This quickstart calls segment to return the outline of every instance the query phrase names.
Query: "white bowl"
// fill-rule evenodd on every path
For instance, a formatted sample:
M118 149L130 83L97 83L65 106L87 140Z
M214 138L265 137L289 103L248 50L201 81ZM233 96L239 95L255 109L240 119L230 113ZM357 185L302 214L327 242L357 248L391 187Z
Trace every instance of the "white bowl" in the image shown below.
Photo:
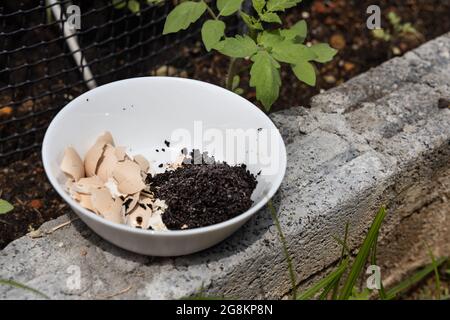
M141 254L157 256L174 256L190 254L210 247L231 235L261 208L275 193L284 177L286 165L286 153L284 143L278 130L267 116L249 101L221 87L198 81L179 78L161 77L143 77L114 82L89 91L73 100L58 113L49 126L43 142L42 153L44 167L50 182L59 194L88 226L103 238L122 248ZM246 163L252 174L262 171L258 178L258 185L252 195L253 205L249 210L229 220L210 226L193 229L174 231L157 231L136 229L111 222L82 207L67 194L64 188L66 178L59 168L64 150L68 146L74 147L82 157L103 131L111 131L117 145L128 146L130 154L143 154L148 160L155 160L154 168L161 162L173 160L183 147L198 148L215 156L217 160L225 160L230 163ZM164 140L171 140L170 149L164 145ZM234 135L238 136L233 145L229 137Z

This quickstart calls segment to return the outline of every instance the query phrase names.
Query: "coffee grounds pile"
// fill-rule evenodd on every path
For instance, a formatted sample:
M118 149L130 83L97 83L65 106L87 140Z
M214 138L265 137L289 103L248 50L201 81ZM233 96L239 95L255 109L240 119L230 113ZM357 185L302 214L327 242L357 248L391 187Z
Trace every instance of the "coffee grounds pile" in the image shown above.
M157 198L164 200L168 207L162 215L162 219L167 228L172 230L189 229L216 224L232 218L248 210L252 204L251 195L257 184L256 177L248 171L245 165L231 166L225 163L216 163L206 164L185 164L175 170L162 173L154 176L148 175L146 182L150 184L150 188Z

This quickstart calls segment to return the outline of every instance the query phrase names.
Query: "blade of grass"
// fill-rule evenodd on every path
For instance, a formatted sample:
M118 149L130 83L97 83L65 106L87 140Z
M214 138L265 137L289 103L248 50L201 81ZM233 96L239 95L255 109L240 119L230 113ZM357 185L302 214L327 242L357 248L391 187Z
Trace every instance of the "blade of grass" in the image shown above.
M349 225L348 221L345 226L344 237L344 239L341 244L342 246L340 261L341 264L346 255L348 256L350 255L350 251L347 245L348 237ZM332 297L330 298L335 301L338 295L338 291L342 275L341 275L334 284L333 289ZM342 241L338 238L334 239L339 243Z
M372 248L378 232L380 228L386 214L386 211L384 207L381 207L376 216L361 246L357 255L347 278L343 286L342 291L339 297L340 300L346 300L350 297L353 288L368 258L371 248Z
M428 253L432 262L433 269L435 276L435 283L436 297L439 301L441 298L441 291L442 291L439 273L438 266L437 266L435 257L432 251L428 245L427 244L428 252Z
M377 232L374 243L372 247L372 251L371 264L373 265L377 265L377 256L376 258L377 252L377 248L379 232ZM380 299L384 300L386 299L386 295L384 287L382 281L382 279L380 279L380 286L379 295Z
M322 279L303 293L296 298L299 300L306 300L316 296L314 295L322 289L325 288L331 283L332 283L342 276L348 265L348 260L346 259L340 264L338 268Z
M0 280L0 285L5 285L10 286L27 291L31 292L46 299L50 299L48 296L41 292L35 289L18 282L13 280L1 279Z
M297 296L297 282L293 266L291 257L288 250L286 241L279 222L276 211L273 205L272 200L269 200L267 204L267 208L268 207L275 224L277 230L279 235L280 240L282 244L283 251L287 261L290 278L292 287L292 296L294 300Z
M434 264L431 264L420 270L410 277L401 282L386 292L386 298L390 300L396 297L400 293L408 289L415 284L419 282L432 272L443 263L446 261L446 258L441 258L436 260Z

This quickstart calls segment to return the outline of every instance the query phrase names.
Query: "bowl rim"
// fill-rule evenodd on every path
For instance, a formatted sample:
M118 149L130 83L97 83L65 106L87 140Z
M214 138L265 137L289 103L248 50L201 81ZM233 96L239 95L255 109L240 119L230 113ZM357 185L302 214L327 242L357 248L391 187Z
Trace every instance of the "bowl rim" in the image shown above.
M55 116L48 127L44 136L41 152L42 159L45 173L53 187L66 203L78 214L80 213L96 221L113 229L144 235L152 235L166 237L194 235L211 232L228 227L240 222L248 219L258 211L274 196L285 176L287 162L286 149L285 144L278 129L269 117L255 105L246 99L222 87L209 83L193 79L174 77L165 77L150 76L146 77L135 77L111 82L100 86L86 92L77 97L64 106ZM134 81L174 81L194 84L211 88L220 91L224 94L233 95L242 100L247 107L259 112L267 118L272 128L276 130L281 148L280 153L281 157L280 170L267 194L251 208L232 218L219 223L207 226L183 230L169 230L161 231L133 228L124 224L115 223L108 220L83 207L73 199L69 195L60 184L55 176L51 173L50 157L47 150L50 142L49 141L54 134L55 128L55 124L61 119L72 109L76 107L78 102L84 99L94 91L100 89L123 85Z

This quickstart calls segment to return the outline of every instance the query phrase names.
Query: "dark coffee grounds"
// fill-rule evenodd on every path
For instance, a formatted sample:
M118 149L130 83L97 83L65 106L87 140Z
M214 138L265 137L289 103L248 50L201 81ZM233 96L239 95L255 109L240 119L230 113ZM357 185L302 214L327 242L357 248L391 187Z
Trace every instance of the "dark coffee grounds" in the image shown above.
M148 175L146 180L155 196L165 201L168 207L162 215L162 219L167 228L174 230L195 228L219 223L234 217L248 210L252 204L251 195L257 184L255 176L248 171L245 165L231 166L225 163L215 163L203 164L185 164L175 170L162 173L154 176Z

